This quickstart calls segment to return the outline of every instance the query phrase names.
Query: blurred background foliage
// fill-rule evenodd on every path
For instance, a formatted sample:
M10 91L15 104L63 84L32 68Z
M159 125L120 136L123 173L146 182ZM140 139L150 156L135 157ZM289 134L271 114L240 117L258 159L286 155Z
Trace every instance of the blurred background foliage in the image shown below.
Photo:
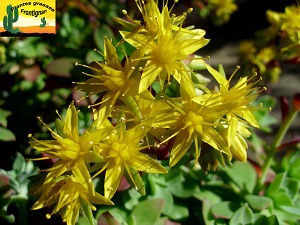
M73 82L86 80L82 73L86 68L74 66L75 62L88 64L96 60L103 60L102 56L93 50L103 51L103 41L105 36L112 38L115 45L120 38L118 28L112 17L123 17L121 10L126 9L130 15L138 15L134 0L112 0L108 1L98 0L64 0L56 2L57 34L45 37L0 37L0 150L2 155L0 159L0 189L1 199L0 222L9 221L22 224L14 210L28 210L32 204L27 197L29 182L24 178L37 172L36 165L25 162L23 157L29 158L34 154L28 143L28 134L32 133L39 139L46 139L50 137L49 133L35 117L40 116L50 127L54 127L55 110L63 113L71 101L81 99L85 94L73 89ZM144 177L149 196L143 197L128 188L127 183L121 184L122 195L117 195L113 201L118 204L114 207L99 207L96 218L99 218L99 224L202 224L228 224L247 224L254 221L258 224L276 224L283 220L289 220L288 224L295 224L300 215L299 208L299 172L300 168L299 151L294 144L288 145L287 154L281 158L280 163L274 166L275 183L268 187L263 203L258 196L259 192L255 189L262 159L264 140L254 134L249 141L250 145L249 157L252 164L244 164L234 163L232 169L226 168L210 172L190 167L188 158L170 172L167 176L151 175ZM252 74L256 72L265 78L262 83L276 82L281 74L280 65L284 63L299 63L300 30L292 39L293 43L287 43L284 47L297 50L290 58L274 57L284 53L278 48L272 49L275 53L265 50L277 46L281 38L286 37L283 31L277 27L277 32L264 39L266 33L279 19L268 10L284 13L285 7L295 3L295 1L249 0L226 1L216 0L190 0L178 2L172 12L180 13L193 6L194 10L188 17L185 26L193 24L207 32L206 38L211 39L206 51L213 51L230 42L242 43L239 57L243 72L240 74ZM79 128L84 129L92 120L91 111L86 107L96 99L87 98L75 103L80 111ZM264 132L272 132L272 126L277 121L264 111L256 112ZM45 213L45 211L29 212L29 224L36 224ZM274 107L275 101L271 96L260 100L268 107ZM27 205L14 205L13 196L21 197ZM132 48L124 43L121 47L130 55ZM52 224L60 218L53 217L42 224ZM297 20L296 29L300 29L300 20ZM77 224L86 224L82 217ZM258 61L260 53L264 60ZM249 174L247 180L241 175ZM149 213L148 207L156 209ZM143 222L145 215L150 219ZM121 59L124 52L119 51ZM101 182L102 177L94 182ZM243 41L247 40L248 46Z

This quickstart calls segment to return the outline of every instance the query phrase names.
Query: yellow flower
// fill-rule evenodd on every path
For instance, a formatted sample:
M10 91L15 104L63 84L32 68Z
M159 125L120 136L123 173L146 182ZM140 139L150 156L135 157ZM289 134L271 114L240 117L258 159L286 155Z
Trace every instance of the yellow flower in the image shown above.
M100 106L96 113L96 117L99 118L96 123L101 125L107 118L113 109L114 105L118 98L122 100L128 96L134 96L139 94L138 89L139 82L140 76L139 68L136 67L140 61L135 59L142 57L143 53L140 51L136 51L132 54L130 58L126 57L125 60L124 67L120 62L115 48L110 40L106 38L104 43L105 49L104 55L105 59L105 63L95 62L97 63L97 67L82 65L89 68L96 74L85 74L92 77L86 81L81 83L77 83L76 88L82 91L89 92L91 95L99 93L103 93L102 102L94 104ZM146 90L139 95L148 99L153 99L151 93Z
M140 152L143 149L150 147L142 144L143 139L146 135L150 128L155 118L151 118L146 120L130 129L125 131L124 125L120 123L119 130L117 129L96 148L95 152L105 159L105 163L99 163L104 164L101 170L96 173L94 177L106 170L105 177L104 189L104 193L105 197L111 199L115 193L117 189L124 171L129 175L130 181L135 185L134 189L138 190L139 186L136 182L131 171L131 169L138 171L143 171L149 173L167 173L167 170L155 160L149 156Z
M190 55L204 46L210 41L204 38L205 32L204 30L198 29L182 28L182 24L187 14L187 12L180 16L171 16L167 4L163 6L162 12L159 11L157 4L154 0L150 0L145 6L144 1L137 1L138 7L142 14L144 26L136 25L139 27L138 32L135 30L136 26L130 31L122 31L120 32L125 40L139 50L145 53L145 56L140 58L146 61L146 65L142 69L142 76L139 88L139 94L149 87L158 76L162 90L165 80L170 81L170 77L172 76L180 83L182 76L186 79L190 79L190 75L187 73L191 70L181 61L187 59L193 59ZM131 18L132 24L136 23ZM123 25L130 27L129 25L124 23ZM187 11L191 13L191 9Z
M162 89L166 80L169 82L171 75L180 83L182 77L185 79L190 80L190 76L188 72L192 71L181 61L187 59L193 59L189 56L204 46L210 41L204 38L203 37L205 32L201 30L192 30L187 33L181 32L181 29L174 33L171 29L167 29L164 31L159 32L156 39L144 44L146 55L142 58L147 60L147 62L143 69L141 80L139 87L139 91L140 93L149 87L155 80L158 77L160 81L161 89Z
M228 112L224 114L225 119L219 128L222 135L226 141L227 146L230 147L231 152L234 157L241 161L246 161L247 157L246 152L247 145L243 138L244 137L248 137L249 131L239 122L242 121L248 123L253 126L258 128L259 125L254 116L253 111L257 108L252 106L251 107L251 102L258 96L258 92L255 92L254 83L249 83L250 80L246 77L240 78L230 89L230 83L236 71L232 75L228 80L219 72L214 69L208 65L206 65L207 69L210 73L217 81L220 85L220 90L214 93L205 95L206 99L213 99L215 104L227 105ZM204 101L202 96L193 99L193 101L198 102ZM245 135L241 135L240 132L243 134Z
M229 19L231 14L237 10L238 8L238 7L234 2L234 0L208 0L208 3L212 5L214 10L215 10L216 16L222 18L226 23Z
M296 33L300 28L300 6L298 5L293 5L291 6L287 6L285 9L285 13L283 14L281 14L282 23L281 28L281 30L286 31L291 34Z
M179 16L171 15L171 12L174 6L172 6L170 10L168 8L168 4L165 4L162 8L161 13L156 2L158 1L150 0L145 4L144 0L136 0L137 6L143 18L142 20L134 20L128 16L126 10L121 11L127 16L127 20L119 18L114 18L114 20L130 30L128 31L120 31L123 38L134 46L141 47L146 40L155 38L161 29L167 29L178 30L178 27L181 27L184 20L185 20L187 13L190 13L192 11L192 7L186 12ZM175 4L178 1L174 1Z
M29 142L31 146L40 152L48 154L50 158L58 158L54 165L46 171L50 171L47 175L45 183L50 183L57 177L70 170L73 174L86 188L92 192L94 192L93 184L91 180L90 174L86 166L85 162L98 162L103 160L92 152L92 148L108 135L114 129L111 127L105 127L97 129L93 125L80 136L78 130L78 113L72 101L67 111L65 119L61 118L56 122L61 125L58 128L58 133L55 132L45 124L50 131L54 140L34 140Z
M200 155L200 146L199 141L202 141L208 144L214 148L230 156L231 154L225 141L215 128L220 123L218 122L228 111L228 104L215 104L214 99L204 99L198 102L192 100L196 98L195 89L186 84L184 79L180 86L181 102L172 99L168 99L168 103L174 107L175 111L166 113L155 121L153 125L177 130L169 137L162 142L165 142L173 138L175 139L170 155L170 167L174 166L185 154L193 142L195 146L195 159L197 163Z
M97 193L93 194L82 185L75 177L71 176L62 176L56 178L49 183L45 184L39 188L39 192L41 195L36 203L32 207L31 209L35 210L52 205L56 205L51 214L47 214L46 216L49 220L52 214L59 212L64 222L68 225L74 225L78 217L79 211L82 204L88 204L92 210L97 210L91 203L97 204L112 205L114 204L111 201L103 196Z

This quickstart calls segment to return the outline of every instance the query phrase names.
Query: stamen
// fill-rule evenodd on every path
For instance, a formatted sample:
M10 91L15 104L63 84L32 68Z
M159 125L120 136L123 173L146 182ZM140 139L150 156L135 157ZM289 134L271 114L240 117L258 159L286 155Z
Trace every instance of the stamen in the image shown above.
M55 110L56 114L57 114L61 121L63 121L63 119L59 113L58 110Z
M94 107L99 105L109 100L109 98L106 98L102 100L102 101L88 106L88 108Z
M75 66L80 66L88 68L96 72L100 73L102 71L98 69L97 68L82 64L81 64L77 62L76 61ZM102 67L102 65L94 59L96 63ZM95 76L94 75L86 74L83 72L82 71L83 74L91 76Z
M159 145L160 145L168 141L172 138L176 136L181 130L179 130L177 131L170 136L166 139L159 143Z
M52 135L53 135L58 139L62 139L62 137L61 137L50 128L47 124L42 121L41 117L38 116L37 119L50 131Z
M237 65L235 70L232 74L228 80L228 82L231 82L232 79L236 73L240 68L241 67Z

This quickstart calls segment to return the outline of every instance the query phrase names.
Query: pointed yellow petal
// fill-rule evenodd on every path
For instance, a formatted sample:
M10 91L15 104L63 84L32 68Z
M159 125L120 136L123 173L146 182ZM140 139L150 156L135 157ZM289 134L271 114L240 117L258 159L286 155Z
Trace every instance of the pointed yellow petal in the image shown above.
M122 176L124 171L124 166L122 165L116 165L112 162L107 168L105 176L104 187L104 196L109 199L111 199L115 193L118 187Z

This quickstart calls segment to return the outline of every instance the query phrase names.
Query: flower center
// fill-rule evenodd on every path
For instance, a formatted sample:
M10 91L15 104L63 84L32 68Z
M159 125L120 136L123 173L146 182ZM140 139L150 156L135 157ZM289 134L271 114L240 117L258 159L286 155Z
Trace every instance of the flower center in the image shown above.
M117 165L122 163L123 162L127 161L131 159L128 149L129 149L128 144L124 143L113 142L111 148L109 151L107 157L112 158L114 158L114 160Z
M187 115L184 119L183 121L184 125L184 127L188 129L189 134L193 133L195 130L199 133L202 133L202 127L203 117L199 115L198 115L194 112L193 111L189 111Z
M119 71L115 70L111 72L110 76L107 76L104 82L105 86L112 91L117 91L124 87L126 83L126 76L123 71Z
M170 65L176 61L178 54L178 47L181 46L177 46L177 49L175 45L174 46L174 41L170 38L167 37L167 34L164 38L162 35L159 35L157 44L153 46L152 51L150 54L152 59L155 63L157 65L162 67L166 67Z
M59 157L63 160L73 160L78 158L82 150L79 144L74 142L74 141L68 138L64 138L66 139L56 140L61 144L61 148L59 152Z

